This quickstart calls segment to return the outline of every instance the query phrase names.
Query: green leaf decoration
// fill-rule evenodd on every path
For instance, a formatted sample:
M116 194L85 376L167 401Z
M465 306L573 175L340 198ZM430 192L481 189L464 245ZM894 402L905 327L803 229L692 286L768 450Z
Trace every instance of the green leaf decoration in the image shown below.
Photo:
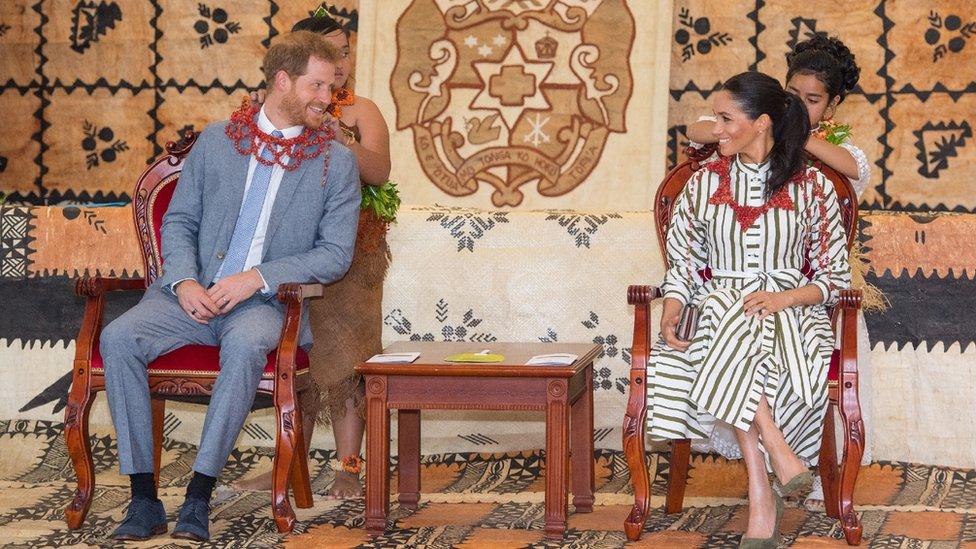
M829 123L831 122L821 121L819 131L826 141L834 145L840 145L849 139L852 135L851 127L849 124Z
M401 203L399 192L395 183L388 181L383 184L378 186L372 185L362 185L362 191L361 210L371 210L383 221L389 223L395 222L397 212Z

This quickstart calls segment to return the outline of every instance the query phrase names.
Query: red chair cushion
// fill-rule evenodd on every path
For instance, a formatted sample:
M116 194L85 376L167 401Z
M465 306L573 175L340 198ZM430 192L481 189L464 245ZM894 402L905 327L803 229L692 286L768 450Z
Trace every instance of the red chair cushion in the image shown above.
M839 379L840 361L840 353L839 349L834 349L830 361L827 377L828 381L836 381Z
M199 377L216 377L219 371L219 346L188 345L160 356L149 364L148 368L150 375L165 375L178 376L183 375ZM268 354L263 376L264 380L274 378L276 363L276 350ZM308 354L300 347L296 354L296 372L302 372L307 370L309 366ZM104 369L99 347L95 347L92 359L92 371L101 373Z

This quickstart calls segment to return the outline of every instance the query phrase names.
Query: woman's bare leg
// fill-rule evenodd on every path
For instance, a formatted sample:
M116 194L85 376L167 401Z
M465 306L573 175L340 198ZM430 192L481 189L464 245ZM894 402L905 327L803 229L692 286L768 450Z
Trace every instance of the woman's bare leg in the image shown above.
M765 460L759 444L759 435L755 422L747 432L737 428L734 430L747 468L749 509L748 525L743 537L752 538L768 538L772 536L775 528L776 510L774 497L766 471Z
M782 433L776 424L766 398L762 397L759 403L753 425L757 427L762 439L763 448L769 454L773 471L779 480L781 484L787 482L797 475L807 470L806 465L800 460L787 443Z

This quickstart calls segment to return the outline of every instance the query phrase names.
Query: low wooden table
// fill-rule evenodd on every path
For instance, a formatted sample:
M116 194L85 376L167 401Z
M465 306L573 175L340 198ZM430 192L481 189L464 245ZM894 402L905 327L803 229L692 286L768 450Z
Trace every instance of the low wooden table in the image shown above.
M566 528L569 460L573 459L572 478L573 503L577 512L591 512L594 500L593 435L593 363L602 348L598 345L584 344L529 343L398 342L385 349L383 353L420 352L421 356L411 364L362 363L355 370L366 377L366 527L371 535L384 533L389 507L390 409L398 409L398 442L399 504L408 508L417 508L420 491L420 409L528 410L546 412L546 463L545 530L547 538L562 538ZM505 357L502 363L482 364L447 363L442 359L453 354L479 351L486 348ZM532 356L551 353L571 353L579 356L574 364L567 366L525 366Z

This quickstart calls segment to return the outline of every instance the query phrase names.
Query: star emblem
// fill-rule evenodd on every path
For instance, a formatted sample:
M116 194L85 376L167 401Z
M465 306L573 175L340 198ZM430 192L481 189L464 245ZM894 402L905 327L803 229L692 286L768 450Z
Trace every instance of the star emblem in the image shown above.
M494 110L500 113L508 128L512 129L525 109L547 110L551 107L541 90L541 86L552 70L554 62L527 61L517 42L508 50L504 59L499 62L480 61L472 63L482 82L482 88L471 104L469 108Z

